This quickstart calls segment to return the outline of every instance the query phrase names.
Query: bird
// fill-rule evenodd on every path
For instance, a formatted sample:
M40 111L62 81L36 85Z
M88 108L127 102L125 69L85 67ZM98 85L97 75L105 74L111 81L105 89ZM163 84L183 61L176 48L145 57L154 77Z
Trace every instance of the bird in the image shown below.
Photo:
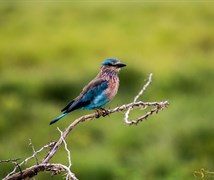
M116 58L108 58L102 62L100 70L97 76L84 87L81 93L77 97L72 100L61 110L62 114L50 122L50 125L57 122L58 121L65 116L71 112L75 110L97 110L99 113L99 110L104 110L106 109L102 108L107 103L112 100L117 93L119 86L119 79L118 74L121 68L126 66L127 65L121 62Z

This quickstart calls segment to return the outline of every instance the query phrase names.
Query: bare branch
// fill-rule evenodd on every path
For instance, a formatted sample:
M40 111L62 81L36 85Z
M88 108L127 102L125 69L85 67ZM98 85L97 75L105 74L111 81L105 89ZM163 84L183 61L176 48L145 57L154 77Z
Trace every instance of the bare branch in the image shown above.
M12 159L4 160L0 160L0 163L6 163L13 162L17 162L17 161L21 159L19 158L15 158L17 159Z
M2 180L14 180L30 178L31 178L38 174L37 173L46 171L50 171L53 172L54 175L60 174L62 172L66 172L67 176L66 180L78 180L75 176L70 170L69 168L61 164L56 164L44 163L46 164L41 164L32 166L21 172L16 173L8 177L6 177Z
M51 171L55 174L59 174L63 171L67 173L66 179L70 179L75 180L77 179L74 174L70 171L71 163L70 151L67 146L65 139L72 130L76 126L81 122L89 121L100 117L100 113L97 112L83 116L75 120L66 128L63 133L58 127L58 131L62 134L61 135L57 142L52 142L47 145L43 146L40 150L36 151L30 139L30 144L33 150L33 155L27 158L19 164L15 161L11 161L16 163L14 170L5 177L5 180L12 179L22 179L35 176L38 172L45 171ZM148 118L149 116L162 110L168 107L169 104L168 101L154 102L147 102L137 101L143 94L152 81L152 74L149 74L147 83L143 86L141 90L131 103L122 105L117 107L113 109L105 110L102 114L103 117L110 114L118 112L126 111L124 119L126 124L131 125L137 124ZM69 166L68 167L64 165L60 164L50 164L49 161L55 154L63 142L64 144L66 152L67 150ZM149 111L135 120L128 120L131 109L143 107L145 109L152 106L154 108ZM21 170L21 166L25 163L35 157L37 161L37 165L35 165L22 171ZM41 163L38 163L38 159L37 159L36 155L45 149L51 147L51 148ZM15 173L18 168L20 172ZM9 161L8 159L4 161Z
M162 102L161 102L156 105L156 107L151 110L144 115L140 117L136 120L127 121L126 123L129 125L133 125L133 124L137 125L139 122L143 122L142 121L147 119L148 117L149 116L153 114L153 113L157 113L161 110L163 110L163 109L168 107L169 103L166 101Z
M70 170L71 165L72 166L70 154L70 150L68 149L67 144L63 137L63 133L60 129L60 128L57 127L58 131L61 133L61 137L63 141L65 148L66 152L67 150L68 158L69 165L68 167Z
M148 106L164 107L164 108L168 106L169 105L168 101L158 102L142 102L141 101L137 102L128 104L125 104L119 107L113 108L115 109L108 110L106 111L104 116L117 112L120 112L125 110L131 107L131 108L138 107L144 107L144 108ZM67 127L65 131L63 133L62 137L65 139L68 135L73 129L76 126L81 122L88 121L93 120L91 119L97 118L98 113L91 113L93 114L86 115L81 117L77 119ZM43 163L48 163L49 161L54 155L62 143L63 141L61 137L58 141L50 151L43 161ZM155 112L149 113L151 114L146 115L146 118L150 115L154 113ZM158 111L162 109L158 108ZM139 122L143 120L138 120ZM134 124L134 122L131 124L130 125Z
M148 79L147 83L143 86L141 90L137 95L137 97L136 95L132 103L132 104L136 103L136 102L139 98L142 94L143 95L144 92L151 83L152 81L152 73L150 73ZM134 107L130 106L125 114L125 118L124 119L125 123L129 125L133 124L137 124L137 123L141 121L139 120L143 117L138 118L138 120L136 121L132 120L130 121L128 120L129 116L130 113L133 108ZM147 112L148 116L144 116L147 117L153 113L148 114Z
M18 164L18 162L16 165L13 171L9 173L6 177L8 177L15 173L18 167L20 170L20 166L21 166L26 163L30 160L34 158L38 153L40 153L45 149L49 148L50 147L54 147L52 146L56 143L54 142L52 142L44 146L37 151L35 151L33 155L25 159L25 160Z
M34 155L35 158L38 165L38 159L36 154L37 154L33 145L31 139L29 139L30 143L29 144L32 148Z

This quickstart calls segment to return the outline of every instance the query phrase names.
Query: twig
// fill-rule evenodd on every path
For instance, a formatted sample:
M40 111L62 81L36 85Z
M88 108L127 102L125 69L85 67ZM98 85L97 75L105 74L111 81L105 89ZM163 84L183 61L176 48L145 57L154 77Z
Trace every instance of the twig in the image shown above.
M36 155L41 152L45 149L51 147L56 143L54 142L52 142L44 146L37 151L35 151L33 155L27 158L23 161L21 163L17 164L16 165L12 172L11 172L5 177L8 177L15 173L18 167L22 166L23 164L28 162L30 160L34 158L35 156Z
M23 173L21 167L17 162L13 162L14 165L15 163L15 167L18 168L19 171L22 176Z
M67 144L63 137L63 133L60 129L60 128L57 127L58 131L61 133L61 137L63 141L65 148L66 152L67 150L68 158L69 165L68 168L69 168L69 170L72 165L71 160L70 151L67 146Z
M157 105L156 106L156 107L151 110L144 115L140 117L136 120L127 121L129 122L126 124L130 125L135 124L136 126L139 122L143 122L142 121L147 119L148 117L149 116L153 114L153 113L157 113L161 110L163 110L163 109L168 107L169 103L166 101L162 102L161 102Z
M153 114L154 111L157 111L154 109L153 111L149 111L151 112L146 114L148 115L145 115L139 118L135 121L135 120L128 121L130 120L128 120L130 112L133 108L134 107L130 106L125 114L125 118L124 119L125 123L129 125L136 124L146 118L150 115ZM143 86L141 90L134 99L132 103L132 104L136 103L136 102L141 95L143 95L144 92L151 83L152 81L152 73L150 73L148 79L147 83Z
M29 168L28 168L23 171L12 175L8 177L6 177L2 180L16 180L21 179L30 178L34 176L39 172L50 171L55 175L59 174L64 171L65 172L67 173L67 179L70 180L79 180L75 177L74 173L71 172L69 168L64 165L60 164L53 164L47 163L45 164L41 164L32 166Z
M12 159L4 160L0 160L0 163L6 163L13 162L17 162L17 161L21 159L19 158L15 158L17 159Z
M33 153L34 154L36 154L34 156L36 160L37 165L38 163L38 158L37 158L35 149L32 143L31 139L29 139L30 143L28 144L32 147Z

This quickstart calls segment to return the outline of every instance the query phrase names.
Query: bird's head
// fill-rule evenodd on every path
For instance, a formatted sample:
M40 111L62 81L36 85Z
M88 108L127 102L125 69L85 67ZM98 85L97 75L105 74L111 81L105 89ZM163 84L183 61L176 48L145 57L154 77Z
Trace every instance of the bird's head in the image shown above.
M125 64L120 62L118 59L114 58L110 58L105 60L102 62L102 68L107 69L111 71L119 72L120 68L124 67L127 65Z

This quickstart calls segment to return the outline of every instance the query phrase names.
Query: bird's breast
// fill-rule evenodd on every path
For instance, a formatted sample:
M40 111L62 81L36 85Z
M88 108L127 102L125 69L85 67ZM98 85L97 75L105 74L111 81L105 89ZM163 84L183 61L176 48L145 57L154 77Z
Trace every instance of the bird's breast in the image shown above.
M116 95L119 87L119 79L117 78L111 78L113 79L109 79L108 86L107 90L106 91L107 98L110 100Z

